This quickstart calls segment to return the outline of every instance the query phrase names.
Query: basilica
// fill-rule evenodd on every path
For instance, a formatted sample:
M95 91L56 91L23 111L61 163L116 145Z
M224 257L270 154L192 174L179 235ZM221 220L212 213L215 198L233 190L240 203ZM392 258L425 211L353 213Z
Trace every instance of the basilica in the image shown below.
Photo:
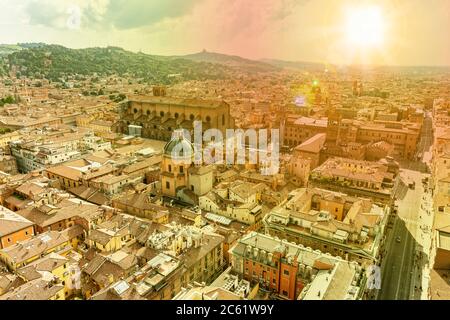
M173 131L178 128L188 129L193 135L193 125L194 121L202 121L202 131L212 128L220 129L224 135L227 128L234 128L234 121L230 115L230 107L226 102L219 100L185 99L166 96L164 87L153 87L153 96L130 96L126 102L121 105L120 112L120 120L113 125L113 130L117 132L152 139L166 141L170 140Z

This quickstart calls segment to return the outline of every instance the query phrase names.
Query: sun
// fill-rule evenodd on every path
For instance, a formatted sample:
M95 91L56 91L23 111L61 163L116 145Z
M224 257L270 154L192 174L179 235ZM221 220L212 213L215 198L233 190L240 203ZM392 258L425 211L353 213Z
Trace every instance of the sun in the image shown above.
M369 6L365 7L361 7L348 9L345 17L346 21L345 30L346 37L349 43L355 46L362 48L376 47L381 45L384 39L385 23L381 9L376 6Z

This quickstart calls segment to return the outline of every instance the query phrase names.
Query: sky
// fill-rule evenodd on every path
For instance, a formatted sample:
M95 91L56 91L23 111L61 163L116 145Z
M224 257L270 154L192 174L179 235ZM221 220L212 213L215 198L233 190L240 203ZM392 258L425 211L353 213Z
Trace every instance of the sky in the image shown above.
M88 0L0 0L0 43L41 42L58 44L73 48L116 46L129 50L162 55L180 55L198 52L202 50L237 55L253 59L269 58L293 61L308 61L335 64L431 65L450 65L450 0Z

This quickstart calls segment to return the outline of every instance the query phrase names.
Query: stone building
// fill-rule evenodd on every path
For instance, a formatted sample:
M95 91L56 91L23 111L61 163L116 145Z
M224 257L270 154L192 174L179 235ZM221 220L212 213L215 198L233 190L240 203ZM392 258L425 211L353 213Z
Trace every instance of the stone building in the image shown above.
M165 90L157 89L160 87L155 87L153 91L153 96L130 96L127 102L122 105L120 112L120 120L114 124L113 129L117 132L129 134L129 126L135 130L135 126L141 127L140 135L145 138L168 141L174 129L179 128L187 129L193 134L193 125L194 121L202 121L202 131L212 128L220 129L224 135L227 128L234 128L234 121L230 115L230 107L226 102L217 100L189 99L185 99L165 96Z

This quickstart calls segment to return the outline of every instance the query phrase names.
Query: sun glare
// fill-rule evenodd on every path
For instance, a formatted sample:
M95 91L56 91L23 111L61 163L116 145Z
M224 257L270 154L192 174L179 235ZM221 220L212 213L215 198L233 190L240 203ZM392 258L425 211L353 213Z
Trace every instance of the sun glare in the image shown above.
M346 16L346 33L347 39L350 43L359 47L372 47L379 46L383 41L385 25L380 7L372 6L370 7L364 7L349 9Z

